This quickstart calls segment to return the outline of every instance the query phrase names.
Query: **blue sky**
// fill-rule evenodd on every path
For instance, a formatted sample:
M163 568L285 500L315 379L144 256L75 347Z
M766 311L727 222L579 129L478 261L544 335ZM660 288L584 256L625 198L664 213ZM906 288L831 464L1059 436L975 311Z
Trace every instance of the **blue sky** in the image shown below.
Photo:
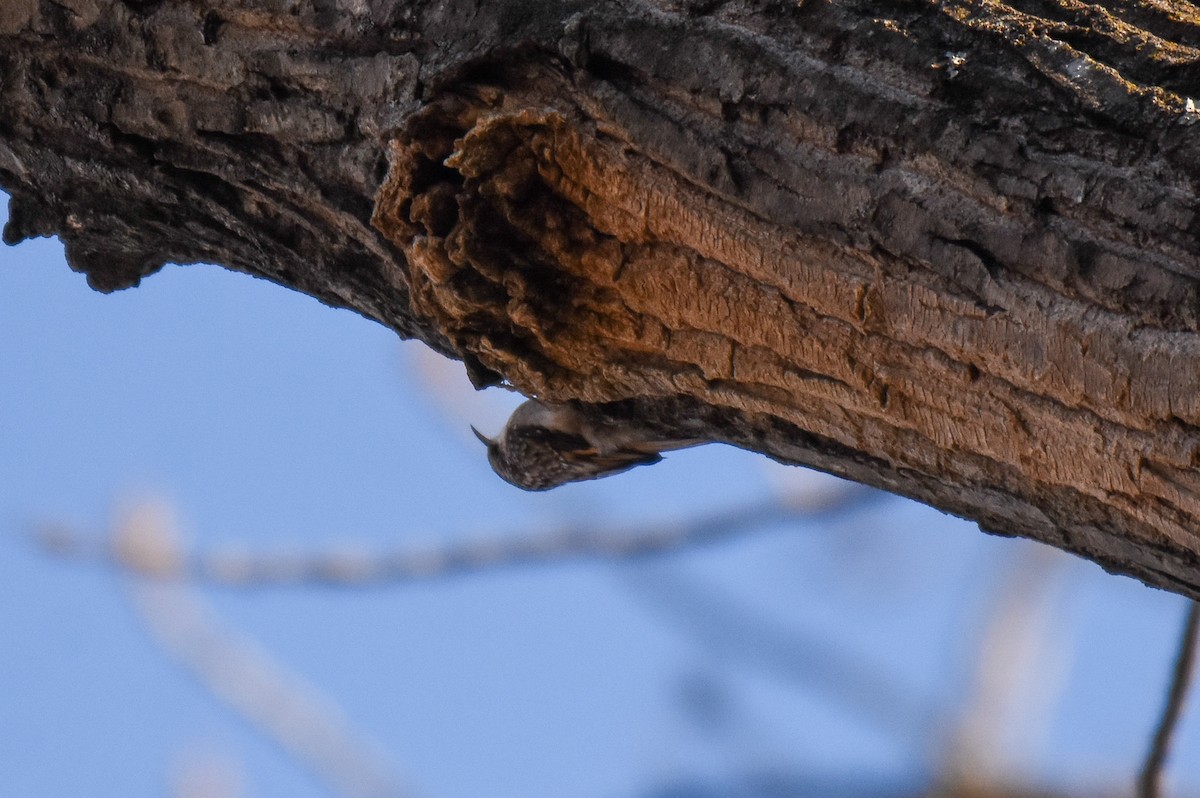
M456 364L444 367L372 322L268 283L211 266L168 267L136 289L101 296L66 267L58 241L42 239L0 250L0 795L165 795L174 773L210 759L239 774L243 796L328 795L320 781L208 692L156 644L133 608L129 578L96 563L57 560L30 544L30 525L53 520L89 535L104 535L120 508L147 496L171 502L188 543L199 550L314 551L350 547L374 553L515 535L574 524L617 525L693 518L773 496L781 484L825 484L748 453L716 445L672 454L661 465L544 494L522 494L493 476L467 424L495 433L515 398L498 390L475 396ZM770 528L710 547L624 564L573 562L372 588L201 588L199 595L221 619L336 704L357 736L374 741L416 795L434 798L641 797L683 782L729 788L748 774L770 772L920 778L915 752L933 731L922 719L890 726L823 681L822 664L843 657L880 676L919 708L947 713L966 702L981 622L1008 576L1036 561L1032 546L982 535L972 524L887 497L834 518ZM1072 558L1054 558L1042 607L1053 640L1032 667L1039 683L1057 685L1045 701L1013 701L1019 724L1006 768L1052 783L1125 783L1133 774L1160 706L1184 602ZM1200 729L1186 717L1172 772L1194 790L1199 785Z

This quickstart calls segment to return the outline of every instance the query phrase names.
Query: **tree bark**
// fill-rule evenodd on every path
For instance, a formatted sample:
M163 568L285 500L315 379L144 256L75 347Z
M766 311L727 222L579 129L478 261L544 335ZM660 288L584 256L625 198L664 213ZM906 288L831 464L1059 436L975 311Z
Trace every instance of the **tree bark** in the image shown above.
M615 420L635 418L675 437L716 439L884 488L979 521L984 530L1042 540L1169 590L1200 598L1200 298L1197 202L1200 147L1200 17L1195 6L1172 0L907 0L684 0L577 2L542 0L147 2L100 0L6 0L0 7L0 181L12 197L5 241L60 234L71 265L104 292L134 285L166 263L211 262L264 277L361 314L463 361L476 384L502 383Z

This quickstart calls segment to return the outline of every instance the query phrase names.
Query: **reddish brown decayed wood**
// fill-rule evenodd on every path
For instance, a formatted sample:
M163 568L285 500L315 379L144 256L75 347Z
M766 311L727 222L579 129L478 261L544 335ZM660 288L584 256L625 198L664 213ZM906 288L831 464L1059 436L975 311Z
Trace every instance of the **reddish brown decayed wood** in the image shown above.
M1138 391L1130 386L1156 369L1200 373L1196 337L1146 333L1131 343L1129 325L1076 301L1035 305L1017 292L994 291L1003 308L994 308L886 277L877 256L793 235L715 198L633 152L624 142L597 133L604 120L577 120L543 109L484 111L441 158L448 171L427 190L444 192L437 216L411 183L425 143L397 142L392 173L380 196L375 223L409 256L416 309L528 395L604 403L635 397L687 394L712 404L776 415L827 438L908 469L940 470L961 451L1019 470L1035 482L1078 491L1107 502L1188 550L1199 544L1190 520L1200 514L1195 467L1200 449L1194 394L1173 408L1146 406L1173 391ZM1145 427L1148 409L1164 417Z

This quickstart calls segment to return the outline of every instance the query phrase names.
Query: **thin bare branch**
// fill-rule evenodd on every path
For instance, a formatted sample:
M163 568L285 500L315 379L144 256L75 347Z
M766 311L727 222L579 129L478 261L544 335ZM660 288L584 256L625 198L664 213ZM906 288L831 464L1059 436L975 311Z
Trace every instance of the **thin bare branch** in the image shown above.
M1053 609L1055 588L1061 584L1068 558L1056 549L1033 545L1017 550L1017 557L1006 566L994 596L989 601L979 622L980 635L971 656L970 690L949 727L939 779L946 785L959 789L996 790L1010 782L1022 784L1022 756L1037 746L1062 686L1066 640Z
M1183 709L1194 672L1197 638L1200 627L1200 604L1191 601L1186 617L1174 668L1167 700L1137 784L1137 798L1157 798L1161 795L1162 777L1173 736Z
M926 741L920 730L929 728L945 710L929 698L918 694L882 664L852 652L825 634L808 632L791 624L782 626L740 601L711 580L695 579L676 567L659 567L627 573L627 583L646 607L656 611L692 636L712 656L758 670L775 678L800 684L831 699L837 706L905 744L912 744L920 759L927 759Z
M472 541L388 552L350 551L298 554L276 553L257 554L244 551L220 551L184 554L174 562L159 554L152 563L142 563L120 550L97 546L58 526L37 531L37 539L54 555L83 559L102 559L114 568L197 583L251 587L315 585L354 586L392 585L519 566L584 560L619 561L674 552L682 549L719 543L773 524L826 519L883 493L860 487L845 493L837 503L816 505L776 500L757 502L692 522L650 524L627 528L573 526L547 532L505 535ZM165 563L173 562L173 571Z
M176 752L170 767L167 793L172 798L245 798L249 794L246 788L246 778L242 764L231 756L187 744Z
M401 798L412 794L404 788L382 748L353 731L337 704L274 658L258 644L226 625L195 591L182 584L137 578L129 581L132 603L153 640L197 679L204 688L279 745L323 783L333 794L347 798ZM115 533L125 556L132 561L162 562L162 554L172 549L175 534L165 513L138 507Z

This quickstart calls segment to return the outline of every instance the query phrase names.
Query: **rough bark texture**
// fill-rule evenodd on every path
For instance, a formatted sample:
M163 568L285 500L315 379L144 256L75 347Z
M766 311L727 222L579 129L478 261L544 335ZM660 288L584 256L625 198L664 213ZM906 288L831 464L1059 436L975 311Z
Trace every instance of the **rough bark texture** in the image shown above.
M463 360L477 384L504 380L527 394L586 403L611 419L634 416L676 436L717 439L870 483L978 520L986 530L1042 539L1164 588L1200 597L1200 263L1198 259L1200 143L1200 10L1174 0L1015 0L650 2L314 0L303 2L11 0L0 5L0 184L14 196L5 241L58 233L72 263L101 291L131 286L166 262L213 262L268 278L369 317Z

